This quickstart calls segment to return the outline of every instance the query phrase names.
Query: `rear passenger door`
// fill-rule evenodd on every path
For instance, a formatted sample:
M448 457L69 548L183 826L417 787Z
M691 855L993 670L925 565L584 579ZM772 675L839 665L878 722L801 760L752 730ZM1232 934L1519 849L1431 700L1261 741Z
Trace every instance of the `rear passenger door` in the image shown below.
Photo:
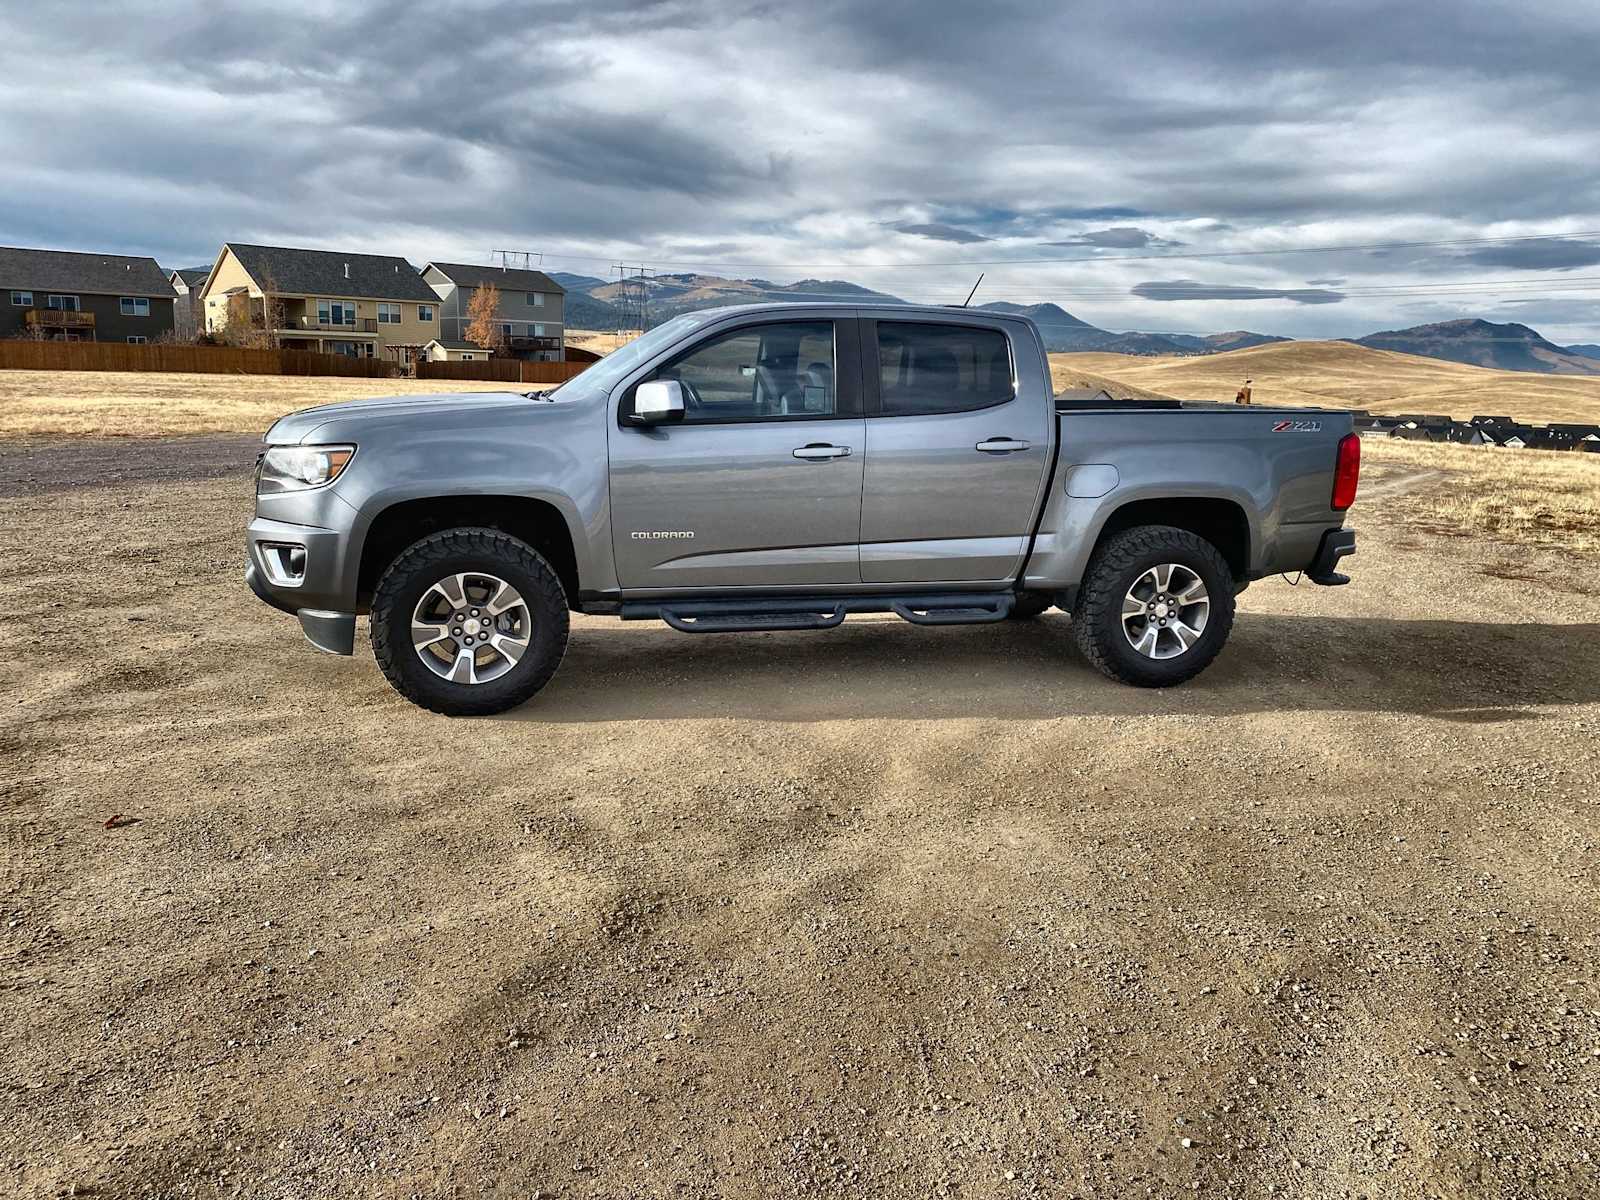
M1054 413L1040 382L1019 383L1018 348L1000 325L963 322L954 316L949 319L881 319L862 321L862 354L867 423L861 528L861 578L868 583L918 583L1004 581L1020 570L1048 463Z

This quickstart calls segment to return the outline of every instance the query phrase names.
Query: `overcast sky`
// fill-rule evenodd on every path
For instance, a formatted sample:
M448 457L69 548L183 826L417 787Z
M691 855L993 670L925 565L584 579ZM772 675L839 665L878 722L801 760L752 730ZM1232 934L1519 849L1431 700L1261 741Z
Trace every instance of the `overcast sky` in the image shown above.
M844 278L914 299L959 300L981 269L989 272L979 299L1050 300L1102 327L1205 332L1239 327L1302 336L1340 336L1464 315L1528 322L1560 341L1600 342L1600 237L1241 257L1195 257L1229 251L1600 232L1600 3L1231 2L1226 4L904 2L826 3L360 3L71 4L0 0L0 243L154 255L166 267L209 263L224 239L346 249L484 263L495 249L542 250L545 269L604 275L614 260L773 279Z

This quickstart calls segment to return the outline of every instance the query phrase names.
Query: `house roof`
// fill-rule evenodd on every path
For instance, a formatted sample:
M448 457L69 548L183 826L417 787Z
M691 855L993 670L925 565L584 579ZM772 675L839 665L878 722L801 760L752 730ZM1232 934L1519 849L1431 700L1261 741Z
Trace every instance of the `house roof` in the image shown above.
M439 297L407 260L396 256L226 243L224 248L231 251L258 286L279 293L326 296L332 298L403 300L437 303Z
M174 275L178 276L186 285L193 287L204 282L208 277L212 268L208 266L175 269L167 273L169 279Z
M437 345L446 350L465 352L480 352L489 353L488 349L475 343L462 340L436 338L429 341L427 345Z
M152 258L54 250L0 247L0 286L46 292L144 296L172 298L175 294L164 273Z
M430 269L436 270L452 282L463 287L479 287L491 284L502 290L540 292L564 295L565 289L542 271L491 266L430 262L423 268L424 272Z

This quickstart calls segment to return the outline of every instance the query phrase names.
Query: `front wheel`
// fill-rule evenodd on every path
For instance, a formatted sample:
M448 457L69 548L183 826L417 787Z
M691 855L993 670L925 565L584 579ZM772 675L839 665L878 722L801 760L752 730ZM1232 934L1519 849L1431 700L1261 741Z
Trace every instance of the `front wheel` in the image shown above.
M1229 565L1214 545L1190 531L1165 526L1140 526L1113 535L1092 557L1073 611L1073 632L1080 650L1097 669L1109 677L1134 686L1165 687L1182 683L1202 671L1219 653L1229 633L1234 615L1235 582Z
M403 551L382 575L374 594L371 615L372 640L376 661L397 692L421 707L450 716L492 715L520 705L542 688L554 674L564 655L570 625L566 597L558 576L531 546L497 529L455 528L432 534Z

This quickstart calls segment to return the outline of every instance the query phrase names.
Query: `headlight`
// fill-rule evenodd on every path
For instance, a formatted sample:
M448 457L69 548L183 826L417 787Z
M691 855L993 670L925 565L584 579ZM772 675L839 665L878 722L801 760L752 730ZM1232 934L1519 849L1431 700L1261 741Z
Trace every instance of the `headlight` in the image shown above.
M304 490L322 486L335 480L353 456L356 447L349 445L337 446L272 446L262 455L257 471L257 494L267 494Z

